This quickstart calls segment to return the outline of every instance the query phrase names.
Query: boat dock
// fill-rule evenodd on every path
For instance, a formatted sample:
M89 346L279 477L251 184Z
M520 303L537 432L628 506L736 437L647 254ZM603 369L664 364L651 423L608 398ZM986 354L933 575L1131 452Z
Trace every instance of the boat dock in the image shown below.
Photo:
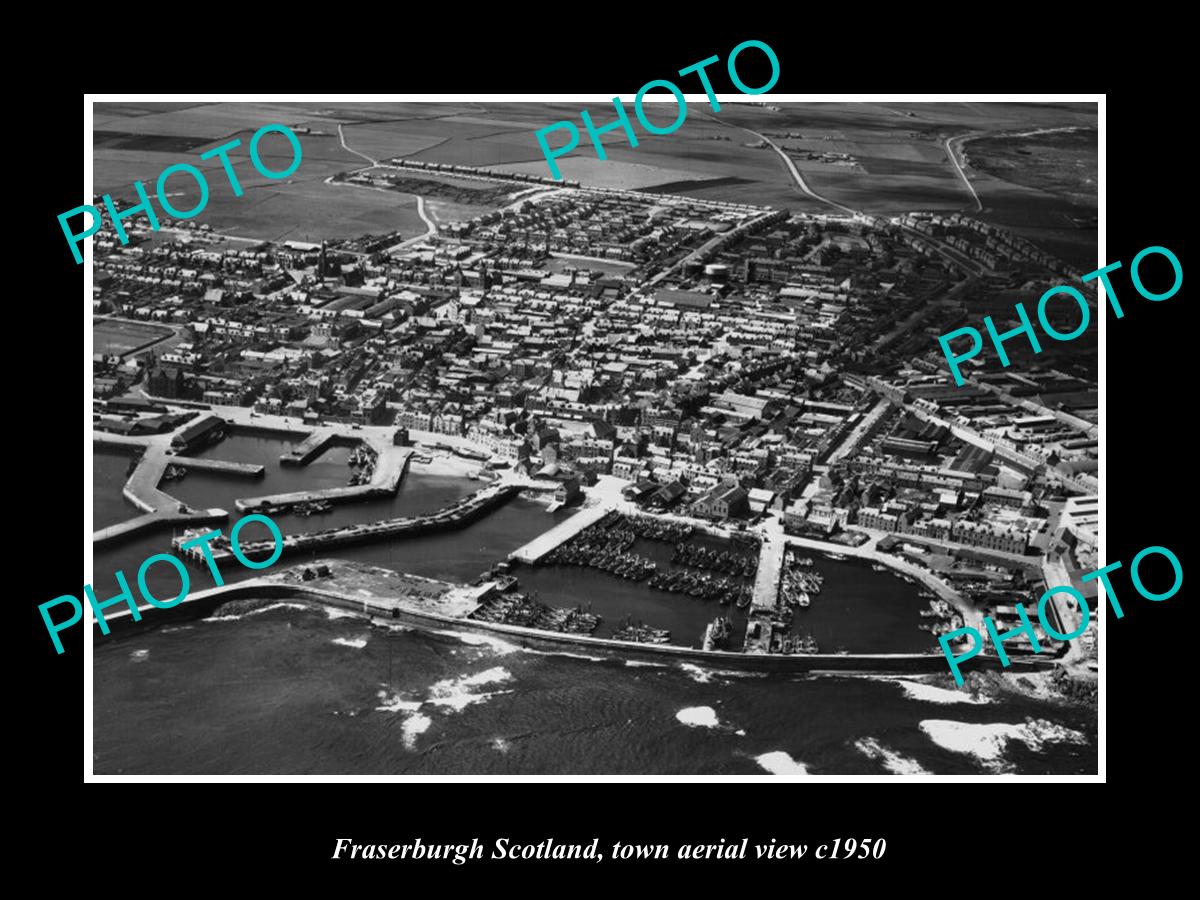
M280 456L280 463L284 465L305 465L322 453L332 441L338 438L338 433L336 429L329 427L322 427L315 430L299 444L295 446Z
M388 445L364 438L378 454L372 481L368 484L291 492L248 498L240 498L235 501L239 511L253 511L262 507L289 506L298 503L325 500L332 502L356 501L374 497L394 495L398 489L414 452L413 448Z
M580 511L570 518L558 524L510 554L509 559L533 565L550 552L605 516L611 509L609 505L601 504Z
M265 475L265 466L258 464L236 462L198 457L175 456L168 460L171 464L190 470L212 472L224 475L242 476L252 478L259 478Z
M950 603L962 616L965 624L982 630L982 614L969 603L952 587L927 568L915 564L896 555L879 551L876 547L879 539L874 539L861 546L836 544L804 537L790 535L786 537L787 545L804 550L826 553L834 552L850 557L881 564L901 574L910 576L941 598ZM907 541L911 536L905 535Z
M187 525L205 524L228 519L227 511L220 509L195 510L158 488L168 464L181 464L184 458L171 455L165 438L149 442L115 439L109 434L98 442L112 446L135 447L143 451L142 456L123 488L123 496L145 514L93 532L93 547L165 523ZM210 465L212 461L206 461L201 465Z
M761 545L753 589L752 612L764 611L770 613L774 612L778 596L785 548L785 544L780 535L768 535Z
M94 532L92 538L93 546L97 547L107 542L128 536L144 530L168 524L175 525L191 526L225 521L228 517L228 512L218 508L181 513L161 510L146 513Z
M473 521L517 494L521 486L508 484L488 487L434 514L383 520L377 522L339 527L321 531L284 535L283 554L299 551L309 551L461 527ZM274 540L240 543L243 554L251 558L267 558L275 551ZM227 540L221 543L213 542L213 558L218 561L227 561L233 557ZM197 548L188 552L196 561L204 562ZM175 546L179 550L178 542L186 538L177 538Z

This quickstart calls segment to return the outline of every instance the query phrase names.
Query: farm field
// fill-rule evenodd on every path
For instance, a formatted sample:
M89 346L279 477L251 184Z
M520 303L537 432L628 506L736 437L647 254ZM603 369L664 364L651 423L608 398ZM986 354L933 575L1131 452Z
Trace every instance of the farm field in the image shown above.
M974 211L974 202L946 153L946 138L967 136L967 173L985 208L976 216L1009 228L1081 267L1095 262L1094 185L1096 109L1088 104L979 103L906 104L888 103L774 104L732 101L713 114L706 104L692 102L685 123L672 135L649 135L638 129L639 146L631 148L621 131L602 137L609 160L600 162L584 130L579 147L557 161L565 177L588 185L640 189L819 213L833 210L799 191L777 153L760 145L759 133L798 151L793 160L811 188L830 200L865 213L891 215L907 211ZM324 183L333 174L362 168L365 159L342 148L337 127L342 124L349 147L375 160L397 157L514 172L550 174L533 132L563 119L580 125L579 110L587 107L600 125L613 120L604 104L578 102L532 103L257 103L155 104L136 103L96 104L95 189L132 201L135 178L151 186L160 170L238 136L244 143L231 156L247 193L234 198L216 159L199 165L212 176L209 206L198 219L232 235L268 239L287 237L314 240L396 230L408 236L424 232L413 196ZM305 161L287 182L264 179L250 165L246 143L255 129L275 121L299 129ZM442 222L477 215L487 207L464 198L430 199L430 214ZM291 158L285 139L272 134L263 143L266 164L282 168ZM1029 136L1015 145L1003 135L1078 126L1075 137ZM179 208L191 206L189 178L178 176L168 186ZM802 158L804 153L850 155L853 168ZM652 121L665 123L670 116L650 105ZM555 133L549 138L555 147L566 135Z
M263 177L250 162L248 142L256 127L225 134L186 153L164 152L154 149L114 149L98 147L94 150L94 190L130 203L135 202L134 180L142 180L151 192L159 171L176 162L187 161L201 169L208 179L210 192L207 206L193 221L234 236L273 240L285 239L312 240L349 237L399 230L407 237L425 232L424 226L416 212L416 200L411 195L362 190L324 182L331 175L362 166L363 160L341 148L334 125L332 134L299 133L303 161L292 176L281 181ZM241 138L243 144L228 154L244 193L235 197L218 159L199 161L198 154L233 137ZM291 149L283 136L270 133L258 146L265 167L283 170L291 162ZM167 185L169 198L176 208L187 210L199 202L199 188L186 175L177 175ZM200 107L169 115L210 115L211 107ZM271 109L272 116L260 115L257 122L288 121ZM227 124L220 113L215 124ZM145 116L134 121L150 125Z

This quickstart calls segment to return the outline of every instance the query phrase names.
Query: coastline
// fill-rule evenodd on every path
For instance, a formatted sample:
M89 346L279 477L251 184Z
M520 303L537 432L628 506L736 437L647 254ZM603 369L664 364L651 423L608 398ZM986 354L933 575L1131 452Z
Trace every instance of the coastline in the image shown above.
M519 645L536 649L585 649L614 658L688 662L716 668L782 673L824 673L865 676L943 674L946 662L941 652L872 654L760 654L630 642L471 619L463 609L473 609L473 594L482 594L486 587L474 588L444 584L450 591L437 605L455 609L456 614L436 611L429 602L416 602L399 597L383 580L399 575L387 569L338 559L319 559L307 565L296 565L265 576L196 592L174 607L163 609L148 605L138 607L140 613L149 613L136 622L127 607L106 617L112 633L108 639L207 614L222 604L235 599L297 600L338 607L355 616L435 631L451 628L501 637ZM1007 671L1015 673L1051 672L1057 660L1032 658L1013 661ZM331 581L302 581L302 573L307 567L328 566L335 573ZM997 657L978 657L978 665L993 669L1001 668ZM387 594L363 587L373 579Z

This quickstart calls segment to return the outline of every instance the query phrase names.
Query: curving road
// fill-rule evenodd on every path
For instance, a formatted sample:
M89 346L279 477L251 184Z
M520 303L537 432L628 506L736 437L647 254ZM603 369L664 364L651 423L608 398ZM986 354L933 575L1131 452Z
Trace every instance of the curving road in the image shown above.
M958 175L965 185L973 198L976 206L975 212L982 211L983 207L980 199L975 189L967 177L958 159L954 146L955 141L961 142L967 138L975 136L974 134L964 134L950 137L945 140L944 144L946 152L955 168Z
M389 248L387 252L391 253L405 248L411 244L438 234L438 228L433 219L426 213L424 197L415 194L417 202L417 213L425 224L427 229L426 233L406 240ZM350 147L346 142L343 125L339 123L338 128L339 139L343 148L347 151L365 160L373 167L380 167L380 162ZM332 179L326 179L328 184Z
M372 166L378 166L378 162L365 154L351 148L346 142L342 123L338 123L338 133L341 146L347 151L366 160Z
M424 197L420 195L415 195L417 199L417 212L428 228L425 237L436 235L438 230L436 223L426 214Z
M800 190L816 201L829 205L851 215L858 215L860 212L837 202L828 199L818 194L810 188L790 157L768 137L743 126L737 125L722 121L709 114L705 113L706 118L714 122L736 128L755 136L764 142L780 156L796 184Z

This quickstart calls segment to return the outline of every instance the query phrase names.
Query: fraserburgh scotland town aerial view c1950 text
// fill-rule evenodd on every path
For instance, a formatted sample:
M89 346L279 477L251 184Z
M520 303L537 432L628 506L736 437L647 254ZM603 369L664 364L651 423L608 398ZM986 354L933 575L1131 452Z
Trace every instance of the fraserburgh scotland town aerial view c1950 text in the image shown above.
M550 168L536 133L552 122L614 119L603 103L447 99L189 102L97 101L91 106L92 205L105 221L76 244L92 287L92 590L100 602L132 592L91 626L95 774L486 775L568 774L858 776L1096 774L1098 614L1069 642L1086 611L1070 593L1056 594L1024 632L963 661L958 685L938 638L992 623L1010 630L1051 586L1072 585L1096 611L1100 508L1097 322L1105 310L1086 274L1097 269L1099 111L1095 102L806 102L722 93L719 112L689 94L686 122L669 134L587 133ZM938 337L991 316L1002 332L1021 325L1013 308L1065 283L1080 286L1093 315L1080 339L1041 348L1018 339L949 368ZM177 605L145 606L132 585L170 599L181 587L175 566L138 569L156 553L182 559L194 589ZM1050 325L1071 333L1081 309L1069 301L1049 307ZM676 104L661 91L645 114L666 128ZM69 240L94 222L62 221Z

